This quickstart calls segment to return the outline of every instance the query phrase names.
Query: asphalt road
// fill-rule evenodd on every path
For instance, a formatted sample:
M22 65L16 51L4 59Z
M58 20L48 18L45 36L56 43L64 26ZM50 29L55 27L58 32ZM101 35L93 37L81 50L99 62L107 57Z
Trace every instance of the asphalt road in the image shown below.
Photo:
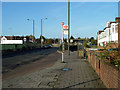
M58 48L50 48L48 49L38 49L34 50L21 53L18 54L18 53L12 55L11 53L11 55L7 55L5 58L5 55L2 59L2 67L3 79L10 78L8 77L13 77L19 75L26 74L24 73L32 72L34 70L41 69L49 66L53 64L58 60L58 57L59 59L61 55L60 54L56 52Z

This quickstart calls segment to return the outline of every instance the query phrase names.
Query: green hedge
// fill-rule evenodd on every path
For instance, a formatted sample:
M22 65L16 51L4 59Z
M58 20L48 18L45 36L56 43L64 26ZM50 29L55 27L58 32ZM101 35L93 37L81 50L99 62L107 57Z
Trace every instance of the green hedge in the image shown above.
M6 44L0 45L0 50L12 50L25 48L29 47L33 48L31 47L35 47L39 48L40 46L40 44L38 43L28 43L26 44L21 44L17 45L13 44Z

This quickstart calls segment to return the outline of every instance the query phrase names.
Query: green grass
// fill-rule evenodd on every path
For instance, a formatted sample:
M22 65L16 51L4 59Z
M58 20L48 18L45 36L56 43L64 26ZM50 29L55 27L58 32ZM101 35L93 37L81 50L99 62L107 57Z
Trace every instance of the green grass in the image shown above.
M29 43L25 44L21 44L17 45L17 48L15 48L15 44L6 44L0 45L0 50L9 50L22 49L24 47L29 47L27 46L32 47L40 47L40 44L38 43Z

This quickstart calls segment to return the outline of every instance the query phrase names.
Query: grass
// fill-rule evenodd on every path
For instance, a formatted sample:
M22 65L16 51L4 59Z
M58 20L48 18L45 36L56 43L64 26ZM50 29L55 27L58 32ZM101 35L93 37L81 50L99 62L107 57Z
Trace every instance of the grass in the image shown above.
M15 44L6 44L0 45L0 50L9 50L22 49L24 47L40 47L40 44L38 43L29 43L25 44L21 44L17 45L17 48Z

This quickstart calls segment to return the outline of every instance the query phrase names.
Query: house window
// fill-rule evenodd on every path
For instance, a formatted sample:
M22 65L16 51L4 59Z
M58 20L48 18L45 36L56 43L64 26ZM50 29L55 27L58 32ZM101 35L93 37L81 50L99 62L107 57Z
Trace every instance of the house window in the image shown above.
M115 33L118 33L118 25L116 25L115 28Z
M112 32L114 33L114 28L112 28Z

